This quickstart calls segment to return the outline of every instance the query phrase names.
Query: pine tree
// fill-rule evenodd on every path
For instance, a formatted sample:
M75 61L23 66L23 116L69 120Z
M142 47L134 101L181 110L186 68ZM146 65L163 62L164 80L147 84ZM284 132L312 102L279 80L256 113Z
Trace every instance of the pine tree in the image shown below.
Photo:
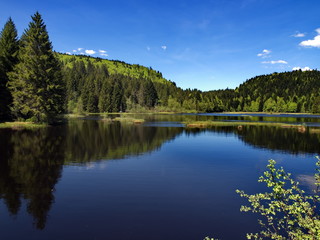
M109 79L106 78L103 83L102 86L99 97L99 102L98 106L99 108L99 112L112 112L112 106L111 106L113 87L110 82Z
M32 16L32 20L29 24L29 28L24 33L20 41L20 49L18 57L19 63L14 67L14 71L9 76L10 79L9 84L13 98L13 106L12 110L16 117L26 119L30 119L36 122L46 122L50 123L55 120L58 114L63 113L65 96L63 83L60 65L52 49L52 45L49 39L48 32L40 14L37 12Z
M138 96L138 100L140 105L143 106L150 108L155 106L157 102L158 98L158 96L153 84L151 81L152 80L147 80L141 79L140 90L139 88Z
M17 31L14 23L11 18L9 18L0 34L0 120L7 120L11 118L10 106L12 103L12 97L10 91L7 86L8 80L8 73L12 71L14 66L17 62L18 47Z
M121 81L115 76L112 83L113 85L113 90L111 100L111 107L112 105L111 111L114 112L120 112L125 111L125 108L123 98L123 87Z

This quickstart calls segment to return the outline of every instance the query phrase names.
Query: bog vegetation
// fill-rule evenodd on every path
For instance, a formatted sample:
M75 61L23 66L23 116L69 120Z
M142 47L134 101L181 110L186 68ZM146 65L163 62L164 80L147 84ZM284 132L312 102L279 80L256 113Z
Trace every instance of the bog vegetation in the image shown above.
M91 57L83 55L69 55L54 52L44 23L39 12L33 15L28 27L19 39L13 20L10 17L0 34L0 120L27 120L35 122L53 122L64 113L134 112L158 111L181 112L211 112L234 111L265 112L297 112L316 113L320 112L320 72L316 70L310 71L297 71L258 76L248 80L235 89L216 90L204 92L196 89L181 89L172 81L165 79L160 72L137 64L128 64L124 62Z

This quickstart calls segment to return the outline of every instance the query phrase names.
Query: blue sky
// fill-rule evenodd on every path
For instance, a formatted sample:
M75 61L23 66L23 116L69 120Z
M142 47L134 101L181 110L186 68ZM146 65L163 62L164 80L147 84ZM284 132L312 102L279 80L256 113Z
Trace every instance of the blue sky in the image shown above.
M0 6L0 23L1 29L10 16L14 20L20 36L27 27L32 15L37 11L41 13L46 24L54 49L59 52L82 53L93 56L119 60L134 64L139 64L161 71L164 77L173 81L183 88L196 88L202 90L208 90L234 88L248 79L257 75L287 71L298 68L307 69L320 69L320 0L184 0L99 0L45 0L39 1L33 0L2 0Z

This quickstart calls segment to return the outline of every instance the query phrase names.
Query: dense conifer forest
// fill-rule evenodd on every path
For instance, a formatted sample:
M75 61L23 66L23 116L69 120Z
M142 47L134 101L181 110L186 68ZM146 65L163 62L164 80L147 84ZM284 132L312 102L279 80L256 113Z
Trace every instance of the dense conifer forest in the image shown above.
M63 67L63 73L67 87L68 112L104 112L137 111L155 110L162 111L195 112L211 112L234 111L259 112L302 112L315 113L320 112L320 72L316 70L310 71L296 71L257 76L246 81L235 89L228 89L203 92L196 89L181 89L174 83L163 78L161 73L149 68L138 65L132 65L117 61L113 61L85 56L71 56L58 54Z
M59 114L67 113L137 112L156 111L187 112L211 112L234 111L259 112L297 112L320 113L320 72L316 70L310 71L294 71L258 76L248 80L235 89L229 89L209 91L204 92L196 89L181 89L172 81L166 80L159 71L136 64L128 64L124 62L91 57L83 55L70 55L54 52L44 23L38 11L33 17L28 27L19 39L13 20L10 17L0 34L0 116L2 120L16 119L29 120L37 122L53 122Z

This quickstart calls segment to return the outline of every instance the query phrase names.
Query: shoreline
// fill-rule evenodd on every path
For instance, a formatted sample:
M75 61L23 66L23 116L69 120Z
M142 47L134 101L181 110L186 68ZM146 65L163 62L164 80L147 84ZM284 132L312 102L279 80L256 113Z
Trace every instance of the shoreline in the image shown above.
M37 123L29 122L24 122L14 121L12 122L4 122L0 123L0 129L4 129L7 128L15 130L26 129L33 129L47 127L50 125L46 124Z
M320 117L320 113L296 113L280 112L221 112L224 114L259 114L276 115L309 115L313 116L311 115L317 115L315 116L319 115Z

